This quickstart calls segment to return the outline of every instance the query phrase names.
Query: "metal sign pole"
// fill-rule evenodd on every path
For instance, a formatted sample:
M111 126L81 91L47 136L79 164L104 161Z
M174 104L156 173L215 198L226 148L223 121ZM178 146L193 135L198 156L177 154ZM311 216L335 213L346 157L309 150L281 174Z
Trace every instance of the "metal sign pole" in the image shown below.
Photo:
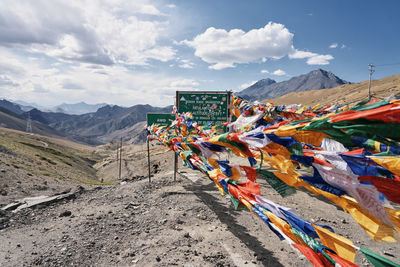
M178 157L176 153L176 151L173 152L175 152L174 161L174 181L176 181L176 175L178 171ZM178 98L179 94L177 90L176 93L176 98L175 100L176 112L179 112L179 102ZM176 127L175 130L176 136L178 133Z
M148 165L148 175L149 183L151 183L151 179L150 164L150 152L149 145L150 141L149 140L149 136L147 136L147 149Z

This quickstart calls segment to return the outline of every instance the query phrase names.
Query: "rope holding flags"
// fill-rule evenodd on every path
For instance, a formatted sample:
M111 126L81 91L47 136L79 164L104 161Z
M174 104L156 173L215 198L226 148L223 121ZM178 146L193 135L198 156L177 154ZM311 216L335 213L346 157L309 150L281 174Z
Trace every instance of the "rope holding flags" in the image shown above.
M316 266L354 266L355 253L359 250L376 266L400 266L366 249L355 247L352 241L335 233L329 226L313 224L300 218L293 209L281 206L261 196L261 189L256 179L263 178L283 197L294 194L297 188L303 187L316 195L321 195L340 207L352 216L372 239L378 242L396 242L396 231L400 234L400 211L392 208L390 202L400 204L400 100L394 99L388 101L361 103L354 106L329 106L302 107L298 105L284 106L269 104L250 103L232 94L232 112L237 118L235 122L227 125L229 132L222 134L218 127L209 128L196 125L190 113L176 114L176 119L169 127L154 125L148 127L151 139L156 139L177 153L186 165L201 172L214 182L221 194L230 196L235 208L245 207L266 223L269 228L281 239L285 239L308 258ZM226 160L221 160L221 156L226 153L248 159L249 166L233 164ZM300 174L303 167L312 170L313 176ZM263 163L272 169L272 171L260 168Z

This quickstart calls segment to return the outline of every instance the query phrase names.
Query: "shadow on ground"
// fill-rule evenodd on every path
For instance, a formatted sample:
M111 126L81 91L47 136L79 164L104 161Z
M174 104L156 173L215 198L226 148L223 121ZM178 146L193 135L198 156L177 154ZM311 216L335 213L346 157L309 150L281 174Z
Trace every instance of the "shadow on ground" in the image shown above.
M214 185L212 183L207 185L200 185L192 184L183 186L187 191L191 191L216 214L221 223L225 224L231 233L244 243L248 248L258 255L257 257L264 266L274 267L283 266L278 260L278 259L274 257L272 252L266 249L260 241L255 237L251 235L247 229L238 223L236 219L240 211L235 210L221 205L219 201L220 199L210 194L206 193L206 191L212 191L216 190ZM250 213L249 216L253 216Z

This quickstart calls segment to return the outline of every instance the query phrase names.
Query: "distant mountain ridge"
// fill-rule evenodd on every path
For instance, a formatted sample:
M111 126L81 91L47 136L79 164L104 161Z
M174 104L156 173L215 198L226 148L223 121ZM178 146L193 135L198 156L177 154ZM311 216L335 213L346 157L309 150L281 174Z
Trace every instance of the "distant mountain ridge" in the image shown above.
M124 129L128 129L138 123L146 121L146 114L149 112L155 112L166 113L171 112L172 106L162 108L149 105L137 105L130 107L121 107L117 105L107 105L100 108L95 112L78 115L72 115L54 112L44 112L34 109L29 112L31 119L42 123L51 127L60 132L70 135L85 138L86 142L93 145L101 144L115 140L121 137L125 140L130 140L133 136L118 136L114 133L118 131L122 134ZM28 116L28 112L22 114L26 117Z
M0 101L0 127L3 127L25 131L27 123L27 118L30 117L32 121L33 132L39 133L40 127L40 134L46 135L46 128L50 136L58 136L67 137L71 139L93 145L98 145L117 140L122 137L124 141L135 142L144 142L146 137L144 127L147 113L151 112L168 113L172 111L172 106L164 107L154 107L150 105L137 105L130 107L123 107L116 105L105 105L92 112L78 115L59 112L48 112L33 108L28 111L24 111L20 105L4 99ZM88 104L82 102L77 104L84 104L81 106L88 106Z
M82 102L71 104L63 103L59 105L52 107L45 107L38 105L35 103L30 103L23 101L11 101L4 99L0 101L0 106L10 110L18 114L29 111L35 109L45 112L55 112L68 114L73 115L78 115L95 112L100 108L109 105L106 103L92 104L88 104L82 101Z
M25 113L24 112L18 104L12 102L5 99L1 99L0 102L0 107L1 107L14 113L19 115L23 113Z
M324 89L336 87L345 84L351 83L343 80L332 73L332 72L320 69L317 69L306 74L294 77L286 81L278 82L278 83L271 79L264 79L260 80L254 84L247 88L237 93L237 95L242 97L248 100L261 100L269 98L274 98L293 92L306 91L318 89Z
M78 115L95 112L100 108L105 106L107 105L106 103L94 104L88 104L84 102L78 102L80 103L71 104L63 103L51 109L51 111L55 112L59 112L74 115Z

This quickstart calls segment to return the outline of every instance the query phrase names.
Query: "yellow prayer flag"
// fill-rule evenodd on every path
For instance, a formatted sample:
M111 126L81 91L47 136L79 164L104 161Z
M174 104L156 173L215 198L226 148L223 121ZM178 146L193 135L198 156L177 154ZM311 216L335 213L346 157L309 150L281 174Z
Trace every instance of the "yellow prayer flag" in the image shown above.
M341 257L349 261L354 262L355 256L355 249L353 246L353 242L350 240L346 238L336 234L326 229L313 224L312 224L323 244L334 251Z
M378 164L389 170L391 172L397 175L400 175L400 157L392 156L367 156L370 158Z
M309 131L304 131L300 130L295 133L294 137L297 141L301 142L315 146L320 146L323 139L323 138L330 137L326 134L321 132Z
M345 202L342 208L351 214L351 215L367 233L369 235L377 242L396 242L396 237L395 239L393 227L387 225L382 222L366 210L361 207L355 200L347 196L343 196L341 200Z
M391 209L389 208L385 208L385 209L389 216L390 221L394 224L394 227L396 231L400 234L400 210Z

